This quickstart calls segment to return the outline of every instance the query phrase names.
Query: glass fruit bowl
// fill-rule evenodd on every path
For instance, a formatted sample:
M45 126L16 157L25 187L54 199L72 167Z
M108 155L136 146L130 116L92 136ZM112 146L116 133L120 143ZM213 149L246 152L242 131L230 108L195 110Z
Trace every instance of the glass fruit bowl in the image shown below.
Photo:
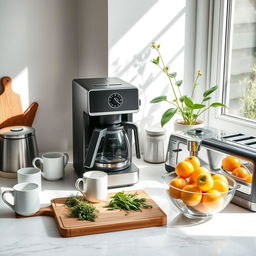
M225 176L228 182L228 191L224 192L220 192L215 190L216 193L199 192L195 189L188 190L180 189L170 184L171 181L178 177L175 171L162 176L164 181L170 198L172 202L183 214L185 216L191 219L204 219L212 217L215 214L221 211L229 204L232 199L234 195L236 190L239 186L233 178L227 175L221 175ZM190 184L192 189L197 185ZM213 173L210 174L214 175Z

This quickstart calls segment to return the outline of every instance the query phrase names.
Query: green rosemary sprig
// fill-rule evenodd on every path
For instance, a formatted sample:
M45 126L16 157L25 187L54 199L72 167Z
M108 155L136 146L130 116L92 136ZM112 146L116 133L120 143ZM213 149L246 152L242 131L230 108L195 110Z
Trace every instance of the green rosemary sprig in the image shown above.
M86 201L83 196L75 195L70 195L67 199L65 203L66 206L70 207L70 208L75 206L81 202L84 201Z
M97 217L96 213L98 212L96 209L96 207L89 203L84 201L82 201L75 206L71 208L71 212L70 216L78 218L80 220L82 220L95 221L95 220Z
M73 217L77 218L80 220L84 220L93 221L97 218L97 214L96 214L98 211L95 206L94 206L90 203L82 196L74 195L72 195L68 197L65 203L65 205L69 207L71 211L71 212L70 216Z
M146 198L139 198L137 193L133 194L125 194L124 190L123 192L119 192L115 194L115 195L111 197L112 199L106 207L110 210L121 209L129 211L133 210L136 211L142 211L141 208L141 207L146 208L152 208L152 205L146 204Z

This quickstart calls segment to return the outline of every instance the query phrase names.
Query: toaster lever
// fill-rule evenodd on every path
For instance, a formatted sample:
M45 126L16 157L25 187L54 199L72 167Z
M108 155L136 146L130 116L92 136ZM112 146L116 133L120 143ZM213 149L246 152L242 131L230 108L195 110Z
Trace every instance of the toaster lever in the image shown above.
M198 154L199 149L200 151L200 141L194 140L188 140L187 143L188 151L189 151L191 156L197 156Z

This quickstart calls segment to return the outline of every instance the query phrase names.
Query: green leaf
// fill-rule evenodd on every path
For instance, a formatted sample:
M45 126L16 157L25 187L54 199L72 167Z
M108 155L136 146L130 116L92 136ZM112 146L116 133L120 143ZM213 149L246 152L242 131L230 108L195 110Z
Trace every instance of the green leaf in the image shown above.
M226 107L226 105L222 103L214 102L216 103L213 103L209 106L211 107L215 107L213 108L218 107Z
M194 104L193 107L193 109L201 109L205 107L207 105L199 104Z
M150 101L150 103L156 103L160 102L165 101L167 100L167 96L159 96L155 98Z
M178 86L178 87L181 86L182 82L183 84L183 80L179 80L174 83Z
M166 66L163 68L163 72L166 73L168 72L169 68L170 67Z
M177 72L172 72L174 73L169 73L168 75L169 77L174 78L177 76Z
M211 99L211 97L205 97L203 100L203 102L207 101Z
M186 96L182 96L179 98L180 102L184 102L184 97Z
M193 101L190 97L186 96L184 96L184 101L185 105L189 108L193 108L194 103L193 102Z
M152 60L152 64L153 63L157 65L159 65L160 59L159 55L157 58Z
M161 126L164 126L167 122L171 120L174 115L176 114L177 110L178 109L172 108L171 108L164 112L163 116L162 114L161 122Z
M203 97L205 98L212 93L218 89L218 88L217 84L216 86L214 86L210 88L203 93Z
M196 120L199 116L200 115L194 114L193 115L193 119L195 119Z

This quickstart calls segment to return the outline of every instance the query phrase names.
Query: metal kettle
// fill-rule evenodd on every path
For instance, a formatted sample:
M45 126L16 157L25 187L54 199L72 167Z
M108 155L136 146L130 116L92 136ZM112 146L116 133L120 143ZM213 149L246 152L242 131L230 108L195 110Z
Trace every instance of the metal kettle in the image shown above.
M34 128L25 126L13 126L11 127L6 127L0 130L0 171L8 173L16 173L19 168L28 167L32 166L32 160L38 155L38 151Z

